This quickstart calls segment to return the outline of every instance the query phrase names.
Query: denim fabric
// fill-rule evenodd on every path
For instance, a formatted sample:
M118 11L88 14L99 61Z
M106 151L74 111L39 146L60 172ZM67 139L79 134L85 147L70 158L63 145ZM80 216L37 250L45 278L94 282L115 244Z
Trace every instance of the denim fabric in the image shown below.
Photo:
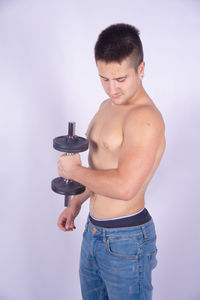
M130 227L116 228L104 228L95 226L88 220L83 234L83 238L81 250L80 265L79 271L82 295L83 300L126 300L130 299L139 300L148 300L152 299L152 294L151 273L157 264L156 255L157 251L156 244L156 235L153 219L142 225Z

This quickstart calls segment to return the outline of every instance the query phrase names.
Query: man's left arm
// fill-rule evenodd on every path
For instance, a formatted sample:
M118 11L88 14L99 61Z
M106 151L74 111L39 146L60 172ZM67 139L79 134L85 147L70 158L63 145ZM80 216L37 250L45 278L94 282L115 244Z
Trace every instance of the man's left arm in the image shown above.
M118 168L105 170L95 170L81 166L80 155L78 154L71 157L64 155L61 156L58 162L58 166L59 176L77 181L86 186L95 193L111 198L123 200L128 200L134 198L142 186L153 167L157 151L162 137L164 133L164 124L161 116L151 108L147 108L138 111L127 118L124 128L124 135L123 144L120 153L118 165Z

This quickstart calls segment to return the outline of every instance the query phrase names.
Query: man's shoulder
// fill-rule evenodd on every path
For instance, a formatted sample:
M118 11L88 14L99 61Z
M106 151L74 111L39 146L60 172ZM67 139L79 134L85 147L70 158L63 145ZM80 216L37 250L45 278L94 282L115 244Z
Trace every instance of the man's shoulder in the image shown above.
M126 117L125 123L125 127L129 126L127 127L133 126L138 128L139 127L144 127L148 126L149 127L163 129L164 131L165 124L164 126L164 121L162 115L156 106L151 104L143 104L134 107L130 109Z
M163 118L161 113L155 105L151 104L142 104L131 108L129 111L127 115L127 119L138 121L138 120L143 121L150 119L152 120L163 121Z

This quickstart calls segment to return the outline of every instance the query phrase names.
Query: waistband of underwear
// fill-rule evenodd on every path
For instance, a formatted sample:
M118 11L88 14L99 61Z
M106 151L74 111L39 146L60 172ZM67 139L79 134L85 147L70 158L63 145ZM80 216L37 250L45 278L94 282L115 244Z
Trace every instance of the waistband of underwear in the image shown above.
M93 225L106 228L111 228L128 227L142 225L150 221L152 218L147 209L145 208L139 212L135 214L127 216L116 218L103 220L93 218L89 213L89 219Z

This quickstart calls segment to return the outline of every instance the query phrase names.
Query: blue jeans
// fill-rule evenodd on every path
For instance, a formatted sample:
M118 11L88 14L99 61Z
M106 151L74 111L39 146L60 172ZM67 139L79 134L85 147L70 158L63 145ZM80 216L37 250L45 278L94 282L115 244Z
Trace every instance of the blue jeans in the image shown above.
M110 229L94 226L88 219L83 237L80 260L80 271L79 269L82 296L83 300L126 300L130 299L139 300L148 300L152 299L152 294L151 273L157 264L156 255L157 251L156 244L156 235L153 219L143 225L128 227Z

